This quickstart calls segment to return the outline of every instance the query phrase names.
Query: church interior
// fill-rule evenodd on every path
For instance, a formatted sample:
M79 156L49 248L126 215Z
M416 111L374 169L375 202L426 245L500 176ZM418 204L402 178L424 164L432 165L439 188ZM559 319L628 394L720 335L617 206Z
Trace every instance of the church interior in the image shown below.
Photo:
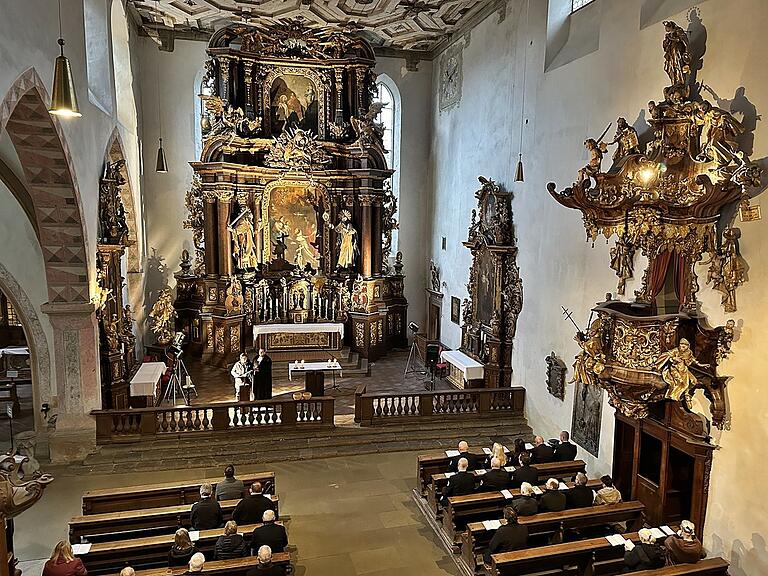
M630 572L650 576L758 576L768 574L768 504L760 496L768 450L768 356L761 352L760 322L768 319L768 235L761 218L762 193L768 189L767 58L768 2L755 0L0 0L0 493L0 576L170 575L423 576L610 576Z

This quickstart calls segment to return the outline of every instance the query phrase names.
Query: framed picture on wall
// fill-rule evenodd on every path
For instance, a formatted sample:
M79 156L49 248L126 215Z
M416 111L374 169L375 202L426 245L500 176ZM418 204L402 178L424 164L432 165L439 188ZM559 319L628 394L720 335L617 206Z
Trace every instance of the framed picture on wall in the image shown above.
M451 321L456 324L460 324L461 307L461 303L459 297L451 296Z

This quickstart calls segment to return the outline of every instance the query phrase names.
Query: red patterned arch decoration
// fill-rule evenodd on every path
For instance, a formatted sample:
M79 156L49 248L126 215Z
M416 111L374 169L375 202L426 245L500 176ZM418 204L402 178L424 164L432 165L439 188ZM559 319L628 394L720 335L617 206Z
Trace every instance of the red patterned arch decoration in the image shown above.
M47 112L48 93L34 68L30 68L17 78L0 105L0 132L7 130L23 168L26 184L33 201L40 242L45 263L49 303L84 303L90 301L86 236L79 193L72 161L59 122Z

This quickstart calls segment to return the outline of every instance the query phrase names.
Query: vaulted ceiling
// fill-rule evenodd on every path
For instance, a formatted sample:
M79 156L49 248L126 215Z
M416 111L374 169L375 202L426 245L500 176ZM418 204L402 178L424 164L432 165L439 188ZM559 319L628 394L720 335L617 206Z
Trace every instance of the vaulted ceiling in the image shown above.
M231 22L244 22L268 24L276 20L302 18L310 25L345 27L368 39L374 46L429 53L433 51L450 35L461 30L499 4L499 0L157 0L127 0L134 14L141 20L140 25L149 31L158 29L173 30L179 35L206 35Z

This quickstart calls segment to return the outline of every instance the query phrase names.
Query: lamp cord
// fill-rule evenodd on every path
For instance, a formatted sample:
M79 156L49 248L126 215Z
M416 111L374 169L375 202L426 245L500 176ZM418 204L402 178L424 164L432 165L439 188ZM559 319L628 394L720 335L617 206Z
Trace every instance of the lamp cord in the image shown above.
M162 117L161 108L160 85L159 62L159 53L158 55L156 65L156 82L157 98L158 116L159 138L162 143ZM159 1L155 0L156 10L158 14L160 13L159 8ZM158 29L158 41L159 39L159 27ZM157 50L160 52L160 45Z
M526 39L524 50L524 62L522 86L521 109L520 136L519 151L520 157L522 156L523 140L523 131L525 112L526 85L527 71L527 62L528 36ZM526 34L529 29L529 22L530 0L527 0L526 13Z
M64 56L63 55L63 47L64 45L62 29L61 4L61 0L58 0L58 14L59 34L58 43L60 47L60 55Z

